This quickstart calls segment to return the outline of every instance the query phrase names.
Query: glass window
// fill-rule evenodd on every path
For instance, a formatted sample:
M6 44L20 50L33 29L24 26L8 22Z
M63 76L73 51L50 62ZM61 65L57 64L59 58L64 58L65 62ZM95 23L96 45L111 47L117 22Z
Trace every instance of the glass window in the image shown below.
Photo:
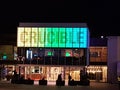
M53 49L54 51L54 55L52 57L52 65L58 65L58 64L59 60L58 62L59 57L58 59L59 55L59 51L58 50L60 49Z
M73 39L72 40L73 44L73 48L79 48L79 28L73 28Z
M52 28L46 28L45 33L45 47L51 47L52 45L51 36L52 38L52 34L51 31L52 33Z
M51 39L52 43L52 47L56 48L57 46L58 48L59 43L58 45L59 41L58 43L59 39L59 33L58 28L52 28L51 35L52 33Z
M38 47L38 28L32 28L31 41L31 47Z
M31 28L25 28L25 33L24 31L25 37L24 39L25 43L25 47L30 47L31 45Z
M44 47L45 35L44 36L45 32L45 28L39 28L39 29L38 33L39 31L38 38L39 42L38 43L38 47Z
M64 65L66 63L65 50L66 49L59 49L59 63L60 65Z
M24 41L25 39L24 40L25 37L24 28L20 28L19 26L18 30L17 34L18 32L17 37L17 46L19 47L23 47L25 43Z
M65 28L59 28L59 46L60 48L65 47Z
M45 64L50 65L51 65L52 58L53 50L51 49L45 49Z
M66 47L68 48L72 48L72 28L66 28Z

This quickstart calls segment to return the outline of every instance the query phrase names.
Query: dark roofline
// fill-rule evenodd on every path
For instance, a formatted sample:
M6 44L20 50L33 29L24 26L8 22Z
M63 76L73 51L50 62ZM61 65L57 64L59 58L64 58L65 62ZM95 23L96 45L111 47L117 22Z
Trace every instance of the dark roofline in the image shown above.
M107 46L107 38L90 38L90 46Z
M87 24L85 23L19 23L19 27L87 27Z

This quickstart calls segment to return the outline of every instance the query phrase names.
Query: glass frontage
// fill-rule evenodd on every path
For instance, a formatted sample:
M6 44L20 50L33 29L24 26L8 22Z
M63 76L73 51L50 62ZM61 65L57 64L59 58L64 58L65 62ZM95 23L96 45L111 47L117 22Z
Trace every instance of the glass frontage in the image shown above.
M76 81L79 81L80 79L80 71L83 70L83 67L75 66L65 66L53 65L55 66L49 65L26 65L22 64L22 65L15 66L17 67L15 68L18 74L20 69L20 74L24 76L25 79L28 79L29 78L33 80L41 80L43 78L49 81L56 81L58 77L59 74L62 74L62 80L68 81L68 77L70 73L72 79ZM107 66L89 66L86 68L89 79L93 81L102 82L107 82Z
M68 80L68 75L70 74L74 80L80 80L80 71L84 66L88 65L89 53L88 54L89 42L89 31L86 25L82 24L77 24L76 22L73 26L73 24L69 24L63 25L63 24L55 26L43 26L45 27L35 26L34 28L34 23L31 27L23 25L23 27L18 27L17 35L17 39L18 55L23 56L25 57L23 61L23 64L21 63L23 65L25 78L26 79L31 78L29 79L36 80L40 80L44 77L46 80L51 81L56 81L58 77L59 74L62 74L62 79L64 80Z
M24 65L25 63L28 64L33 63L31 64L35 64L50 65L84 65L82 66L86 65L87 57L87 50L85 49L77 49L79 48L73 49L64 49L54 48L56 49L50 48L19 48L19 50L18 55L22 55L23 52L23 50L26 55L24 56L26 56L24 62L23 60Z
M89 66L87 69L88 76L90 80L92 80L100 82L107 82L107 66Z
M13 65L0 65L0 72L1 76L0 74L0 80L5 80L10 81L12 79L13 71L15 70L15 66Z
M52 81L56 81L58 77L59 74L62 74L62 80L66 80L64 81L68 82L68 77L70 73L72 79L76 81L79 81L80 79L80 71L83 70L83 67L75 66L67 66L53 65L55 66L51 65L33 65L25 64L21 64L16 66L14 65L6 65L3 67L1 68L0 66L1 75L0 79L3 80L7 80L9 81L12 77L14 69L15 70L16 70L18 75L19 73L21 77L22 75L25 79L29 79L29 78L33 80L40 80L44 78L45 80ZM107 66L90 66L86 67L86 68L88 76L91 81L103 82L107 82Z
M58 77L59 74L62 74L62 80L68 81L68 75L70 74L73 80L79 81L80 79L80 71L82 68L74 66L47 66L39 65L41 66L35 65L18 65L17 67L16 65L16 70L18 74L20 69L20 75L24 76L25 79L38 80L42 80L43 77L45 80L52 81L56 81Z

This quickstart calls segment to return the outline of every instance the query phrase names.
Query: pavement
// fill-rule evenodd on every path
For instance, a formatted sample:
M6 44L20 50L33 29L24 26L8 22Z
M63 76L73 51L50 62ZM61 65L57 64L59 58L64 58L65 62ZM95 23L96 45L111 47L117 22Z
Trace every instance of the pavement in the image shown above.
M49 85L45 86L39 85L32 85L18 84L12 84L9 82L4 81L0 81L0 90L120 90L119 85L117 84L101 83L95 82L90 82L90 86L61 86Z

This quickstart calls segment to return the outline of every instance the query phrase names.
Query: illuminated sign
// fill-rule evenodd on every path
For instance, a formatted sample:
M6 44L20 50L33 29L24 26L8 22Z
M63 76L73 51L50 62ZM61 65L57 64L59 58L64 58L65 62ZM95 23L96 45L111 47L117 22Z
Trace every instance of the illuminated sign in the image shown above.
M35 27L18 27L17 38L17 46L20 47L44 47L61 48L87 48L88 46L89 39L88 39L89 37L88 28L63 28L61 27L57 28L55 27L51 28L47 27L48 28L39 27L41 28Z

